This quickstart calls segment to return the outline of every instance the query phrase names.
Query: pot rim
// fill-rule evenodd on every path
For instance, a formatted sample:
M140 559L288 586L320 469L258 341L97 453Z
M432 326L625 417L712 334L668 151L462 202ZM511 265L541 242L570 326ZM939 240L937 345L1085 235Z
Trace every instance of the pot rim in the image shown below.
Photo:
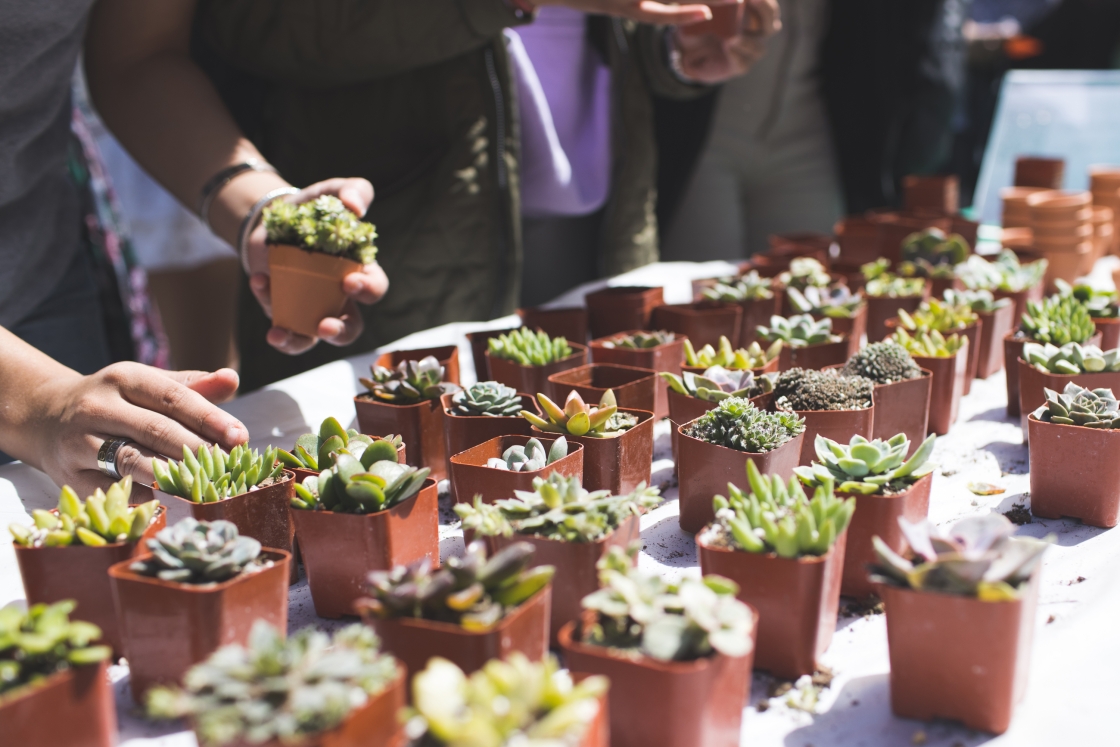
M368 519L386 514L415 502L423 491L439 483L429 477L425 479L418 491L406 500L380 511L364 514L355 514L344 512L335 512L324 509L302 509L294 507L291 508L293 519L296 515L315 514L325 516L348 517L340 520L347 521L351 519Z
M567 341L573 351L572 355L547 364L537 366L533 365L526 366L511 360L493 357L488 349L484 353L487 360L496 360L516 366L520 369L541 369L570 361L578 357L582 356L586 357L588 346L577 342Z
M686 335L674 332L674 339L668 342L663 343L650 348L633 349L625 348L606 348L602 343L621 337L635 334L647 331L648 330L626 330L594 339L589 342L587 347L601 349L618 350L629 353L650 353L679 345L683 345L683 342L688 339ZM590 365L596 365L594 361ZM622 365L620 364L610 364L613 365Z
M424 400L416 403L406 404L400 404L387 402L375 399L369 391L357 394L353 398L355 404L359 403L372 404L395 408L406 409L418 409L424 406L431 406L431 404L439 401L438 399Z
M817 556L813 555L805 556L800 556L796 558L782 558L774 552L760 553L751 553L745 550L740 550L733 548L718 547L709 543L705 536L713 527L714 522L705 525L695 536L695 540L698 547L711 552L727 553L731 554L738 553L780 561L796 563L800 565L817 565L825 563L833 557L836 546L840 539L839 534L825 554ZM847 526L842 534L846 534Z
M534 426L534 430L542 435L551 442L562 436L567 440L569 447L568 453L563 457L539 470L515 472L489 467L484 464L473 464L458 458L464 454L494 441L501 441L512 438L528 440L534 438L542 439L536 436L527 436L519 434L509 434L494 437L450 457L450 462L455 465L495 471L513 475L539 475L546 469L560 463L563 460L573 456L584 448L581 442L567 439L570 434L563 434L541 431ZM573 451L572 446L579 446Z
M268 570L278 567L285 558L291 563L291 553L277 548L262 548L262 556L267 554L275 557L267 558L273 562L271 566L262 567L250 573L241 573L234 577L222 582L211 584L188 584L180 582L168 581L155 577L142 575L131 571L128 566L150 557L151 553L144 554L112 565L108 570L110 578L118 580L135 582L196 595L211 594L224 591L236 584L253 578Z
M576 640L573 634L576 626L580 624L580 620L572 620L561 627L558 637L561 650L566 648L578 653L630 664L646 669L668 674L684 675L705 671L714 665L719 659L738 660L744 657L729 657L714 650L711 655L690 661L662 661L638 652L630 654L622 653L623 650L589 644ZM758 612L754 607L744 602L752 613L756 631L758 622ZM757 648L753 645L751 651L743 656L753 656Z
M1055 423L1038 419L1032 411L1027 416L1028 422L1032 422L1045 427L1051 427L1077 429L1081 432L1091 432L1098 433L1104 436L1111 433L1114 433L1120 436L1120 429L1106 429L1090 428L1086 426L1071 425L1060 423Z
M605 543L627 523L633 520L639 520L644 514L631 514L619 525L611 529L609 533L598 539L587 541L571 541L555 539L538 535L528 534L515 531L512 537L527 537L531 538L535 541L552 543L560 545L578 545L585 546L600 545ZM488 537L479 535L475 532L475 539L485 539Z
M637 366L603 362L592 362L573 368L567 369L549 375L548 380L554 384L561 384L605 391L609 389L618 389L640 383L648 379L657 378L659 373L655 370ZM592 372L597 368L603 368L616 369L628 372L639 372L643 375L616 386L610 387L597 386L592 383L582 384L566 381L552 381L590 368Z
M613 297L631 295L641 295L656 291L660 291L664 292L664 286L641 286L637 285L631 286L609 286L588 292L585 296L585 303L587 298L598 298Z
M856 498L875 498L887 500L900 499L907 497L912 492L924 481L928 479L932 482L933 472L924 476L917 481L913 483L903 492L890 495L876 494L871 494L867 495L855 492L836 490L835 494Z
M215 506L249 496L255 493L281 485L283 485L290 481L295 481L296 475L293 470L286 467L283 470L284 479L274 482L269 485L262 487L258 485L255 490L248 490L244 493L222 499L216 502L203 502L197 503L191 499L165 492L157 485L152 486L153 492L157 491L162 494L178 500L184 502L189 505L208 506Z
M75 677L79 671L94 668L103 668L107 674L110 661L107 659L90 664L82 665L70 665L65 669L51 674L41 679L26 683L12 690L0 695L0 714L9 707L41 691L61 685Z
M476 639L492 635L501 631L515 622L519 614L540 600L542 595L550 592L554 581L551 581L519 605L508 612L490 628L480 631L468 630L457 624L420 618L406 617L382 618L368 618L371 621L385 622L399 624L404 627L425 630L432 630L448 633L452 633ZM363 596L354 601L354 608L363 620L367 620L368 614L365 612L367 596Z
M653 412L634 408L618 408L618 412L623 412L638 415L638 422L628 430L620 432L617 436L611 436L602 438L583 436L575 436L572 434L553 434L556 435L563 435L567 438L586 439L597 441L610 441L620 439L635 431L648 421L654 420L655 417ZM534 425L530 427L534 434L551 435L546 431L542 431Z

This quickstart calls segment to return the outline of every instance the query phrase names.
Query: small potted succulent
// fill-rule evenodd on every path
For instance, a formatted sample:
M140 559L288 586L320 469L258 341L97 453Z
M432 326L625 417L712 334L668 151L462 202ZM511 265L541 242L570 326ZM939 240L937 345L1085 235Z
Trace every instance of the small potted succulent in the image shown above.
M319 475L321 471L334 466L334 455L343 450L360 459L367 448L378 442L385 442L388 446L376 446L374 450L383 453L391 447L396 453L396 461L406 463L406 448L401 437L391 435L386 437L366 436L353 429L345 429L335 417L328 417L322 422L318 433L308 433L299 437L291 452L277 448L277 459L286 468L295 474L296 484L301 483L307 477Z
M874 262L864 264L861 268L861 272L866 281L863 290L868 307L866 327L868 342L876 342L882 340L890 334L886 321L897 316L900 309L910 312L916 311L922 302L928 295L928 283L924 278L899 276L890 272L890 262L884 258L880 258Z
M262 620L255 622L245 645L228 645L188 671L181 687L156 687L148 692L146 710L149 717L159 719L188 718L201 747L234 747L247 744L280 747L287 744L302 747L397 747L403 730L397 718L406 701L405 671L392 656L382 653L376 635L366 625L352 624L331 635L308 626L289 637Z
M515 651L507 661L492 660L468 677L459 667L446 659L434 658L412 679L412 706L402 714L413 747L465 747L469 745L552 745L568 747L610 747L609 722L606 698L609 682L605 677L589 676L575 681L571 674L561 670L554 656L535 663Z
M117 742L117 723L113 692L108 673L108 664L112 651L109 645L97 645L101 632L93 623L68 619L76 606L72 599L51 604L33 604L26 611L16 604L0 608L0 724L6 745L40 745L52 747L113 747Z
M810 467L797 467L796 474L807 487L815 489L835 484L837 495L854 498L855 510L849 528L843 566L842 594L865 600L877 591L868 578L867 567L876 560L872 538L877 537L895 552L905 555L908 547L897 523L900 517L914 524L927 518L934 465L928 463L936 436L926 438L910 458L905 458L911 446L903 433L887 441L871 441L856 435L847 446L819 436L815 443L816 459Z
M1100 347L1109 350L1120 347L1120 294L1115 290L1098 290L1087 284L1083 283L1073 286L1058 278L1056 285L1061 296L1072 296L1085 306L1093 320L1097 333L1101 335Z
M867 328L868 308L861 293L852 291L845 285L837 285L826 288L809 287L802 291L792 288L787 289L787 295L793 312L799 314L809 314L816 319L828 318L832 320L834 331L847 337L849 344L849 355L854 354L859 347Z
M1016 362L1021 358L1023 347L1027 342L1048 343L1059 347L1072 342L1099 345L1101 340L1087 307L1075 298L1052 296L1039 302L1027 301L1026 311L1020 318L1018 330L1004 338L1004 356L1006 364L1006 380L1008 400L1007 413L1009 417L1020 417L1020 400L1019 367Z
M295 530L288 508L294 492L295 476L284 468L278 457L278 450L270 446L263 454L244 446L236 446L228 454L215 444L211 447L200 446L197 455L184 447L183 460L163 462L153 457L152 464L158 487L168 498L163 504L167 509L169 523L175 523L188 516L201 521L223 520L234 523L241 534L256 539L265 547L294 552ZM290 583L298 581L298 569L292 563Z
M769 473L792 476L794 468L799 464L805 424L803 419L790 412L771 412L759 408L744 398L732 397L721 401L717 407L695 420L678 427L678 455L680 526L685 532L696 533L713 519L711 499L729 483L745 488L744 465L748 456L756 460Z
M394 369L408 361L421 361L430 357L435 358L443 369L443 381L459 386L460 382L460 371L458 345L448 345L433 348L401 349L384 352L377 357L374 365L387 369Z
M369 573L370 596L356 603L365 621L373 627L388 651L402 660L411 675L423 670L431 657L444 657L468 673L481 669L487 661L520 652L532 661L541 661L548 651L552 566L532 566L534 548L527 543L515 543L488 558L484 541L473 541L462 556L450 556L443 567L435 571L427 560L385 571Z
M289 553L278 548L263 548L258 540L239 534L236 526L228 521L201 522L189 517L161 531L146 543L149 554L111 566L109 572L125 656L130 665L130 687L137 704L153 685L178 683L189 668L225 645L246 642L253 622L262 619L282 630L287 629Z
M818 371L794 368L780 374L774 384L773 402L776 409L794 414L804 421L804 431L799 460L800 465L810 465L815 454L814 445L818 435L846 442L856 435L870 438L873 432L875 411L873 382L862 377L841 375L835 370Z
M522 328L490 340L486 355L491 378L520 392L549 392L548 377L555 373L585 365L587 361L587 350L585 346L569 342L564 338L551 338L545 333Z
M737 586L728 579L715 576L670 580L635 569L627 552L613 547L600 565L600 589L584 598L582 620L566 624L558 635L567 666L573 671L608 676L612 686L610 701L610 730L612 747L680 747L687 744L708 747L738 747L743 710L748 701L758 613L736 599ZM651 702L665 705L651 708Z
M932 297L940 299L945 289L957 289L963 286L955 274L955 267L966 261L971 252L968 242L959 234L948 234L939 228L933 227L911 234L901 244L901 260L898 271L904 276L929 278Z
M687 339L668 331L630 331L590 342L590 352L593 363L608 363L652 370L659 373L665 372L676 373L684 362L684 346ZM667 417L669 413L667 396L668 386L663 380L657 379L653 412L657 418Z
M51 604L71 599L80 619L98 626L102 641L119 656L122 650L111 587L107 573L109 567L143 552L142 542L163 529L166 523L164 512L156 499L137 506L129 506L132 486L132 477L126 477L103 492L100 488L83 503L70 487L64 485L55 511L32 510L33 527L13 523L10 527L15 554L28 605Z
M595 339L615 334L627 330L639 330L651 328L652 309L665 303L663 287L627 286L605 288L586 294L585 301L589 317L590 336Z
M520 393L496 381L480 381L458 392L443 395L442 404L444 411L443 423L446 455L448 459L447 476L451 475L450 459L458 454L496 437L508 435L530 435L530 426L520 415L520 411L534 409L532 395Z
M779 274L776 279L778 284L784 289L792 288L802 291L809 287L826 288L834 284L834 279L828 272L822 261L814 257L804 256L791 259L788 270Z
M912 334L937 332L943 335L957 334L968 339L967 366L963 394L968 395L971 387L971 380L975 377L979 361L977 353L982 323L979 316L972 309L969 304L931 298L923 302L919 309L912 314L900 310L898 319L887 321L888 328L893 330L902 329Z
M419 360L402 361L394 370L376 365L371 366L371 378L359 378L360 383L368 390L353 398L360 432L369 435L399 434L407 448L407 463L415 467L428 468L436 481L446 478L446 461L444 431L444 409L441 403L442 395L460 390L458 386L445 379L446 370L435 357L429 356Z
M758 374L778 371L779 359L785 343L777 339L764 350L757 341L744 348L734 349L727 337L721 337L716 348L706 344L697 351L687 339L684 346L684 361L679 370L686 372L700 373L714 366L737 370L750 370Z
M343 278L376 261L377 249L374 244L377 234L374 225L361 221L335 196L323 196L299 206L279 200L264 209L263 218L269 249L273 325L310 337L318 337L318 325L323 318L341 316L348 300L342 286Z
M764 324L774 315L780 311L780 298L773 292L773 279L761 277L757 271L753 271L736 278L728 278L717 281L709 287L703 289L696 300L708 304L737 304L742 310L738 347L747 347L757 339L757 327Z
M943 718L961 721L969 728L1001 734L1009 727L1014 707L1025 693L1038 596L1038 571L1047 542L1027 537L1011 537L1016 527L999 513L963 518L945 534L927 520L918 524L899 521L914 558L913 562L899 555L882 542L875 542L878 559L871 578L878 583L885 606L890 666L891 708L897 716L923 720Z
M433 561L439 559L438 494L435 482L428 478L430 471L398 463L395 450L383 440L355 455L342 448L333 454L334 465L296 485L291 507L309 587L317 616L331 618L357 614L353 603L363 595L366 574L373 569L385 570L425 558Z
M593 363L548 376L550 390L555 393L575 391L587 401L599 401L608 390L613 393L618 406L627 409L655 412L658 379L656 370L604 363Z
M612 547L626 548L640 537L639 520L641 514L661 502L659 489L642 485L628 495L613 496L607 491L590 492L583 488L578 477L567 477L554 473L546 478L533 478L532 490L515 492L514 497L487 504L477 497L474 505L460 504L455 507L465 531L486 539L493 553L515 542L527 542L535 547L533 562L538 565L549 565L558 569L554 579L550 631L554 645L562 625L579 617L581 599L598 589L597 564Z
M818 658L830 644L836 624L845 551L846 531L855 507L854 500L836 498L829 480L822 481L810 500L796 477L790 477L787 485L780 476L763 476L751 459L745 469L749 488L726 485L727 496L717 495L713 498L714 521L696 535L701 573L727 576L739 586L738 598L758 610L760 618L755 665L781 678L793 680L818 670Z
M561 337L581 343L588 341L589 325L589 314L585 307L550 308L539 307L519 308L516 313L521 320L523 327L538 331L542 331L554 338Z
M451 488L454 499L461 504L476 501L491 503L508 498L519 490L530 490L535 480L556 474L567 477L581 478L584 470L584 446L561 435L552 439L527 436L507 436L497 437L452 457L451 474Z
M660 374L670 387L669 402L672 433L671 443L675 461L678 449L677 427L696 419L715 407L723 400L732 397L751 399L767 394L773 390L772 377L764 375L756 376L754 371L748 368L727 370L721 366L713 366L704 370L702 374L685 371L680 375L665 373ZM765 407L764 402L760 401L755 404L760 407Z
M920 367L906 349L892 340L869 344L850 359L839 371L846 376L860 376L874 383L875 414L873 428L873 439L886 440L902 432L914 448L923 441L928 432L931 397L932 374Z
M848 357L849 344L847 338L832 333L832 318L814 320L809 314L788 317L772 316L769 327L758 327L759 341L767 345L782 341L779 359L778 370L787 370L794 367L821 369L827 366L845 362Z
M1061 393L1048 388L1044 390L1046 403L1029 415L1030 451L1031 511L1037 516L1056 519L1065 516L1076 518L1089 525L1110 528L1120 521L1120 460L1115 459L1120 443L1120 407L1111 388L1088 389L1069 381ZM1070 490L1071 478L1077 489Z
M1043 296L1043 282L1048 264L1044 259L1022 265L1015 252L1009 249L1002 249L993 261L976 254L970 255L967 260L956 268L956 274L967 290L989 290L999 299L1010 299L1013 305L1012 320L1018 320L1026 311L1027 301L1040 301Z
M652 412L619 408L612 392L608 389L597 406L589 406L575 390L569 393L562 408L544 394L536 395L544 417L524 410L521 415L532 424L534 435L559 434L583 446L583 484L590 490L607 490L616 495L632 492L640 483L649 483L652 471L654 418Z
M706 300L687 304L662 305L654 308L650 323L653 328L668 330L685 337L697 345L715 344L722 337L739 340L744 309L738 304L714 303Z
M1003 340L1011 331L1014 326L1013 311L1014 307L1010 299L997 299L989 290L965 290L957 291L947 290L945 294L946 303L958 307L967 306L979 316L979 330L976 341L976 364L975 378L986 379L1004 368L1004 351ZM974 341L970 337L970 344Z
M898 329L890 339L906 350L920 368L931 373L929 414L928 421L929 432L944 436L957 419L960 400L963 395L967 373L969 340L962 336L953 333L947 337L936 331L919 333L912 335L904 329Z
M1020 419L1024 437L1029 439L1028 416L1045 403L1045 389L1060 390L1069 382L1096 390L1101 388L1120 390L1120 349L1104 352L1094 345L1081 345L1077 343L1067 343L1059 348L1050 344L1026 343L1023 348L1018 364L1020 383Z

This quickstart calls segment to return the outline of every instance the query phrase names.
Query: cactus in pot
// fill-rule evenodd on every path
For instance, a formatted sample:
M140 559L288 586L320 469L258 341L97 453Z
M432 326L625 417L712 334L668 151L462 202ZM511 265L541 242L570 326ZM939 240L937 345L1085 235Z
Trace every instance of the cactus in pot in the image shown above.
M395 449L391 457L381 458L371 449L367 449L360 460L346 453L335 453L333 466L317 475L305 478L303 483L294 485L295 494L291 501L292 507L301 510L326 510L338 513L369 514L385 510L401 503L418 493L430 473L428 468L419 468L397 463Z
M890 495L902 493L919 480L932 472L936 467L927 462L932 453L936 436L931 435L922 443L910 458L906 459L910 444L903 433L887 441L866 439L856 434L847 446L818 435L814 443L817 459L812 466L795 467L794 473L806 486L813 489L835 484L838 491L865 495Z
M377 236L376 229L372 224L362 221L348 209L337 197L326 195L312 201L297 205L278 200L265 207L262 219L269 244L294 246L307 251L350 259L364 265L375 261L378 252L374 242Z
M568 396L562 409L546 395L538 393L537 398L548 420L533 413L523 410L520 415L541 431L591 438L608 438L617 437L637 425L639 419L635 415L619 411L612 389L604 393L598 406L589 406L574 389Z
M548 334L542 331L536 332L526 328L521 328L488 340L489 352L492 357L514 361L523 366L544 366L570 357L574 352L564 337L551 338Z
M36 604L25 610L21 606L9 605L0 609L0 703L8 694L14 694L26 686L36 685L52 675L77 667L96 664L109 658L111 654L110 646L96 644L102 635L100 629L92 623L69 619L76 603L68 600L49 605Z
M128 568L134 573L183 584L204 584L219 583L262 567L259 557L262 550L260 542L252 538L240 535L235 525L228 521L201 522L188 517L169 527L162 530L146 543L152 554L135 562Z
M683 432L690 437L743 452L760 453L772 451L805 431L804 419L791 412L770 412L757 408L748 400L734 397L722 400L717 407L709 411L688 426Z
M711 402L719 402L730 397L751 398L773 390L773 379L765 375L757 376L749 369L729 370L719 366L709 367L701 376L687 371L680 375L664 372L659 374L669 385L672 390L684 396L692 397Z
M846 376L860 376L869 380L878 385L890 384L914 379L921 376L921 370L905 347L892 340L868 344L853 356L840 371Z
M323 421L317 434L311 433L300 436L291 452L277 449L277 457L283 465L291 468L318 471L333 466L336 453L346 453L360 460L371 462L384 460L397 461L397 450L402 442L399 436L392 435L377 439L364 435L353 429L346 429L332 416Z
M25 547L57 547L75 545L98 547L109 544L138 541L154 520L159 504L158 499L136 506L128 505L132 484L132 476L127 476L103 492L100 488L83 503L70 486L64 486L60 494L57 513L38 509L32 510L33 528L13 523L9 528L16 544Z
M165 463L153 457L152 466L159 488L165 492L196 503L213 503L246 493L283 476L283 465L277 461L278 450L270 447L262 454L245 446L235 446L228 454L218 446L200 446L197 455L184 446L182 461Z
M439 399L443 394L458 391L459 387L452 383L444 381L445 369L434 356L428 356L418 361L407 360L401 362L394 370L375 365L371 365L371 378L359 378L360 383L367 388L369 397L378 402L400 405L409 405L428 400Z
M816 321L808 313L789 317L773 316L770 321L770 327L758 326L759 339L773 343L780 342L793 348L801 348L826 343L839 342L842 338L832 333L832 319L827 317Z

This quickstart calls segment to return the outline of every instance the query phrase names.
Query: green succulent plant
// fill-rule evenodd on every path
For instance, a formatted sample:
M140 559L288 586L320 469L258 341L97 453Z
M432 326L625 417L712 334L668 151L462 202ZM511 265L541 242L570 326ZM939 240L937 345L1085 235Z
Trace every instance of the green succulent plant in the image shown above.
M1032 414L1040 421L1102 429L1120 429L1120 406L1111 389L1101 388L1090 390L1069 381L1061 394L1044 387L1046 403Z
M429 467L420 469L396 462L395 448L391 458L380 458L372 447L364 452L360 460L346 453L336 453L333 467L322 471L318 476L310 476L295 485L291 507L300 510L325 510L337 513L370 514L386 510L407 500L419 492L430 473Z
M759 338L766 342L780 342L793 348L801 348L826 343L839 342L842 338L832 333L832 319L827 317L817 321L807 314L790 316L789 318L772 315L769 327L759 326L757 330Z
M318 433L305 434L299 437L292 452L277 449L277 458L286 467L316 471L333 466L336 453L346 453L359 459L397 461L397 450L402 443L400 436L372 437L364 435L353 429L345 429L337 419L330 417L322 422Z
M710 345L704 345L699 351L695 350L690 341L686 339L684 345L685 363L686 367L707 368L715 366L736 370L761 368L771 361L777 358L781 351L782 341L777 341L764 350L756 341L747 348L734 349L726 336L720 336L718 350Z
M362 221L336 197L328 195L297 205L277 200L263 210L263 222L267 236L267 243L296 246L304 250L342 257L364 264L369 264L375 261L378 252L374 242L377 237L376 229L372 224Z
M870 297L889 297L894 298L919 296L923 294L926 282L924 278L912 277L903 277L890 272L891 262L885 258L880 258L875 261L864 264L860 269L865 281L864 292Z
M604 341L600 344L605 348L620 349L652 349L673 342L676 338L675 333L662 330L657 330L619 335Z
M1120 371L1120 349L1104 352L1095 346L1075 343L1068 343L1059 348L1050 344L1025 343L1022 353L1022 358L1043 373L1068 374L1110 372Z
M1055 281L1060 297L1071 296L1082 303L1086 308L1092 318L1097 319L1105 318L1112 319L1120 316L1120 294L1115 290L1106 290L1096 289L1086 283L1081 283L1072 286L1059 277Z
M405 712L406 732L417 735L411 747L559 747L581 744L589 725L599 713L601 696L608 690L608 680L601 676L587 677L575 685L570 674L561 670L555 658L549 657L541 662L531 662L519 651L504 660L493 659L468 677L454 663L438 657L432 658L425 669L414 677L412 685L412 707Z
M780 374L774 385L775 406L780 410L791 411L850 410L866 409L871 406L874 392L874 382L859 376L844 376L833 370L817 370L794 368Z
M717 495L712 501L717 520L708 528L707 540L716 543L726 542L729 547L753 553L774 553L780 557L790 559L807 556L818 556L827 553L848 526L855 509L855 499L841 500L834 495L832 482L824 480L815 489L811 500L796 477L791 477L787 485L778 475L762 476L753 460L747 460L746 469L750 491L746 492L729 482L727 497Z
M99 488L83 503L69 485L62 488L56 513L40 509L32 510L33 527L12 523L9 528L15 543L25 547L54 547L75 545L100 546L115 543L129 543L138 541L154 520L159 504L158 499L136 506L129 506L132 484L132 476L127 476L104 491Z
M821 287L827 287L832 283L832 279L824 265L813 257L798 257L791 260L790 269L780 274L777 279L779 283L787 288L794 288L801 291L810 286Z
M787 289L787 295L794 310L798 313L817 314L832 318L851 318L858 310L863 303L863 298L858 292L854 293L845 285L837 285L824 288L811 286L802 291L792 288Z
M550 448L546 451L542 443L536 438L530 438L525 445L515 444L506 449L501 458L491 458L487 460L486 466L495 469L516 472L533 472L538 471L568 455L569 449L566 439L561 434L552 444Z
M898 310L899 327L912 332L941 332L942 334L963 329L977 322L978 317L968 304L956 305L935 299L928 299L912 314L903 309Z
M261 619L254 623L246 645L226 645L186 672L182 687L157 687L148 692L145 706L150 717L160 719L189 718L203 747L218 747L231 744L296 743L337 727L354 711L382 692L398 675L398 665L392 656L380 652L380 642L373 630L363 624L351 624L331 635L309 626L288 637Z
M589 406L574 389L569 394L562 409L545 394L538 393L537 398L547 419L522 409L521 416L541 431L590 438L608 438L617 437L638 424L638 417L632 414L619 411L613 390L606 390L598 406Z
M850 358L841 371L846 376L860 376L871 381L877 385L885 385L915 379L922 375L921 369L903 346L892 340L872 343L863 348Z
M757 408L749 400L733 397L721 401L718 406L691 423L684 431L687 436L747 453L763 453L772 451L805 431L804 419L791 412L770 412Z
M476 383L454 394L451 400L451 406L448 410L448 414L462 416L514 417L518 415L522 408L521 396L515 389L494 381L485 381Z
M896 330L890 339L905 349L911 356L920 357L950 357L962 349L967 338L957 334L952 334L945 338L939 331L923 332L912 335L906 330L901 328Z
M444 381L445 369L434 356L428 356L418 361L408 360L402 362L394 369L385 368L375 364L371 366L371 378L359 378L360 383L368 390L368 396L377 401L396 405L412 405L423 401L439 399L445 393L459 392L459 387L452 383Z
M859 435L853 436L849 445L842 445L818 434L814 444L817 458L811 466L801 466L794 469L795 474L807 487L814 488L835 484L840 492L868 495L892 495L904 492L912 485L936 468L927 462L933 451L936 436L930 435L918 448L910 458L905 459L911 443L904 434L898 434L887 441L877 440L870 441Z
M974 290L1002 291L1016 293L1035 286L1043 281L1048 264L1045 259L1022 265L1013 251L1004 248L991 263L985 258L976 254L970 255L967 260L956 268L956 275L967 289Z
M730 397L752 398L773 390L773 380L767 375L756 376L751 369L728 370L720 366L713 366L704 371L701 376L687 371L680 375L664 372L659 374L675 392L682 395L712 402L719 402Z
M533 491L515 491L515 498L500 500L488 505L477 495L473 505L459 504L454 507L465 528L484 536L533 535L566 542L593 542L609 535L631 516L637 516L661 502L660 491L643 483L629 495L613 496L606 490L590 492L583 488L579 477L567 477L555 472L546 478L533 478Z
M1040 302L1028 301L1019 327L1018 334L1035 342L1061 346L1071 342L1084 343L1096 333L1095 325L1087 307L1072 296L1062 297L1056 295L1044 299Z
M701 579L686 577L672 581L634 568L626 551L614 546L599 563L600 589L582 599L582 607L594 614L594 622L584 624L581 631L582 641L586 644L633 651L662 661L691 661L719 654L734 657L743 656L752 650L751 635L754 623L750 609L736 598L738 587L732 580L710 574Z
M953 276L954 267L967 260L971 250L966 240L958 234L947 235L939 229L932 228L909 235L902 243L900 273L906 276L912 276L946 278Z
M147 548L151 553L130 565L130 570L140 575L155 577L167 581L193 585L219 583L262 566L260 555L262 548L259 540L240 535L235 524L222 520L206 522L187 517L170 527L163 529L147 542Z
M213 503L246 493L265 483L282 478L284 471L283 464L278 462L278 450L270 446L263 455L243 445L235 446L228 454L217 445L210 447L199 446L197 457L184 445L182 461L169 460L166 464L153 457L152 465L158 486L162 491L196 503Z
M772 280L760 276L756 269L738 278L723 278L713 286L702 291L702 300L726 303L740 303L752 300L764 300L773 298Z
M25 610L13 604L0 609L0 705L6 695L73 667L92 665L110 658L111 647L95 644L101 637L101 628L91 623L69 619L76 606L76 601L66 600L51 604L36 604Z
M527 328L519 328L495 338L491 338L488 343L490 356L513 361L523 366L544 366L567 358L573 355L573 350L564 337L551 338L548 334L542 331L535 332Z
M991 313L1008 306L1013 302L1009 298L996 299L990 290L966 290L960 291L947 288L944 292L944 298L947 305L958 308L968 307L973 311L979 313Z

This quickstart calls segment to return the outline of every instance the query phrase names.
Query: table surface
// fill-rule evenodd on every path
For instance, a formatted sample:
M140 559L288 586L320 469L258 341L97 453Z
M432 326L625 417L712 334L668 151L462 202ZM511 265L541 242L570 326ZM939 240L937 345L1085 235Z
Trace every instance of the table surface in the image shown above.
M1114 633L1120 609L1120 581L1114 569L1120 554L1120 532L1086 527L1075 521L1035 520L1019 529L1023 535L1056 537L1045 557L1029 688L1008 733L997 738L945 722L925 723L896 718L890 713L888 683L889 664L884 616L842 613L832 645L821 661L834 675L828 687L815 686L804 676L785 694L774 694L783 684L763 674L754 675L751 703L744 711L741 744L753 746L816 747L891 747L914 744L950 747L993 745L1116 744L1112 714L1117 695L1111 669L1120 665L1120 638ZM1014 504L1029 504L1028 454L1017 423L1006 418L1003 373L973 384L971 394L963 400L958 424L936 443L933 460L939 467L934 478L929 518L940 526L970 515L1009 510ZM288 445L329 415L353 422L357 378L376 356L372 353L321 367L234 400L225 407L248 425L254 446ZM657 423L652 482L662 486L665 502L642 518L642 567L669 575L699 574L694 539L679 529L677 496L670 455L668 422ZM44 474L19 463L0 468L0 529L12 522L30 523L29 510L56 506L58 489ZM196 741L181 725L144 722L127 692L127 665L113 666L122 746L188 747ZM668 302L689 301L691 279L731 272L726 263L663 263L610 280L613 285L665 285ZM407 337L384 349L459 344L464 381L473 381L473 365L463 334L479 329L510 326L511 318L485 323L448 325ZM23 590L7 531L0 542L0 605L23 602ZM331 630L340 624L315 617L305 579L290 589L290 629L312 625ZM441 554L445 557L462 549L462 534L445 494L440 503ZM993 483L1005 489L998 495L976 496L967 487L974 482ZM555 301L560 307L579 300L581 291Z

